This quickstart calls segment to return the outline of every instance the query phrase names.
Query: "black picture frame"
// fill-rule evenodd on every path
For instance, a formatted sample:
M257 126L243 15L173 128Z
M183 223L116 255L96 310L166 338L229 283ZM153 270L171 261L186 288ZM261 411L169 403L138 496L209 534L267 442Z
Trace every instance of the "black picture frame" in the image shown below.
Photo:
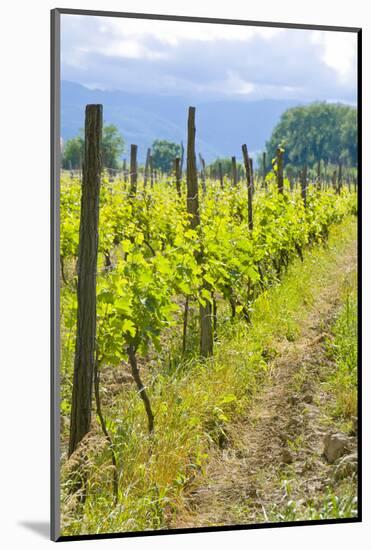
M362 29L358 27L332 26L316 24L300 24L277 22L228 19L141 13L56 8L51 11L51 125L51 147L50 151L51 167L51 198L50 211L51 223L50 244L51 266L51 334L51 386L50 390L51 416L50 440L51 444L51 539L58 542L65 541L135 537L161 535L170 535L186 533L229 531L272 528L294 526L313 526L327 524L357 523L362 521L362 335L362 197ZM278 523L248 524L228 526L202 527L100 534L90 534L74 536L60 536L60 488L59 459L60 453L59 436L60 430L59 407L60 398L59 377L59 357L60 351L59 328L59 291L59 203L61 159L60 150L60 32L61 16L65 15L76 15L187 22L296 29L355 33L357 37L357 98L358 146L358 222L357 226L358 260L357 266L358 288L358 461L358 516L354 518L295 521L283 521Z

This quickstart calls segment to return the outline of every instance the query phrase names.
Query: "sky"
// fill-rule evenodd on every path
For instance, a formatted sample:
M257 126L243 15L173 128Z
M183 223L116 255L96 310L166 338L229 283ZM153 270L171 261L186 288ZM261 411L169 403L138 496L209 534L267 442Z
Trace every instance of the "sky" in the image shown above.
M62 79L82 84L90 88L109 90L122 90L127 92L179 96L200 101L211 101L222 99L245 101L261 99L297 99L301 101L325 100L356 104L357 68L357 39L355 33L268 28L213 24L69 15L63 14L61 26L61 73Z

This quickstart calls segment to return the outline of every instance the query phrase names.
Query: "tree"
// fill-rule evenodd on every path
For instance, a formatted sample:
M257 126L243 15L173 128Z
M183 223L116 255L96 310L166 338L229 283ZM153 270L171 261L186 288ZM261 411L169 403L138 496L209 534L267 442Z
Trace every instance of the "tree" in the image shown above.
M340 128L340 140L342 144L346 144L346 147L343 147L340 159L346 164L357 165L357 161L358 149L357 145L358 139L357 114L356 109L350 109L345 115Z
M112 124L104 125L103 129L102 146L102 157L103 165L108 168L113 168L117 169L119 166L119 161L120 157L124 151L125 147L125 142L123 137L116 126Z
M164 172L169 173L173 170L175 157L181 157L181 147L178 143L171 142L164 140L155 140L152 145L152 152L153 168L158 169Z
M120 157L124 151L125 147L125 141L123 137L116 126L112 124L103 125L102 146L102 162L104 167L118 169ZM80 135L67 141L64 150L62 165L64 169L75 169L80 168L84 157L84 141L81 129Z
M84 140L80 135L67 141L64 149L62 165L64 169L76 169L81 168L82 160L83 156Z
M290 165L297 167L307 164L312 168L320 160L332 163L337 163L339 159L353 166L357 165L357 110L353 107L341 104L318 103L291 108L286 111L273 131L270 139L267 143L267 166L276 155L276 149L281 143L285 148L284 161L285 166Z

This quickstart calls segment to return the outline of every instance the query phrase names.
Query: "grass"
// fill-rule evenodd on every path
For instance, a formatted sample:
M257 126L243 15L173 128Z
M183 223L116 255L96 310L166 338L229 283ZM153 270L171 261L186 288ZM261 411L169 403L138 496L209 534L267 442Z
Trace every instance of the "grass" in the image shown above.
M335 363L335 367L328 380L327 384L327 388L334 396L334 405L332 411L332 415L335 419L348 423L357 415L357 367L358 363L357 348L357 327L358 323L357 300L355 285L355 281L351 281L344 290L344 304L340 313L333 327L333 337L328 344L328 351L330 356Z
M87 497L83 507L76 496L69 493L68 462L62 467L62 535L165 529L173 525L184 505L187 489L193 480L200 477L208 460L210 449L216 445L223 446L228 440L228 427L244 414L264 381L282 339L292 341L300 334L300 321L310 307L319 288L333 281L332 268L336 260L355 238L355 219L351 216L341 224L332 228L328 242L323 246L317 246L306 251L304 263L294 261L280 283L261 294L254 304L250 327L242 319L230 320L226 305L219 305L218 339L215 345L215 355L204 363L189 355L187 359L170 365L160 356L153 358L145 373L155 417L155 433L149 437L147 433L147 423L142 403L135 390L129 385L122 386L113 400L103 385L103 406L119 466L119 500L115 507L111 487L112 473L109 450L96 423L93 427L91 439L87 439L85 453L89 460L85 466L87 479ZM62 436L66 438L67 428Z
M353 491L345 490L344 483L341 488L342 494L338 495L339 490L335 492L333 488L328 489L321 502L315 501L308 501L303 508L302 503L298 503L294 500L290 500L278 509L274 506L268 518L269 522L286 522L320 520L332 519L349 518L356 517L358 512L357 499Z

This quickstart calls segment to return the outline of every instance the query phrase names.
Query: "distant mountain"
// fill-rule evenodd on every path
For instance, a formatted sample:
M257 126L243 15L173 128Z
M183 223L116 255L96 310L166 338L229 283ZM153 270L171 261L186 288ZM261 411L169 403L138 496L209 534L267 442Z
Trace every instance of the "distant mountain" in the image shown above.
M138 147L138 161L144 162L146 150L156 138L186 143L187 111L190 104L188 99L178 97L127 93L123 91L115 91L93 90L76 83L62 81L61 90L61 133L64 141L77 135L83 126L85 105L89 103L103 103L104 122L116 124L124 137L127 145L124 157L126 156L130 143L136 143ZM301 102L293 100L277 100L243 101L220 100L193 104L196 108L196 142L197 152L201 152L207 163L218 157L226 157L234 155L241 159L241 144L246 143L251 153L257 153L263 149L281 115L287 109Z

